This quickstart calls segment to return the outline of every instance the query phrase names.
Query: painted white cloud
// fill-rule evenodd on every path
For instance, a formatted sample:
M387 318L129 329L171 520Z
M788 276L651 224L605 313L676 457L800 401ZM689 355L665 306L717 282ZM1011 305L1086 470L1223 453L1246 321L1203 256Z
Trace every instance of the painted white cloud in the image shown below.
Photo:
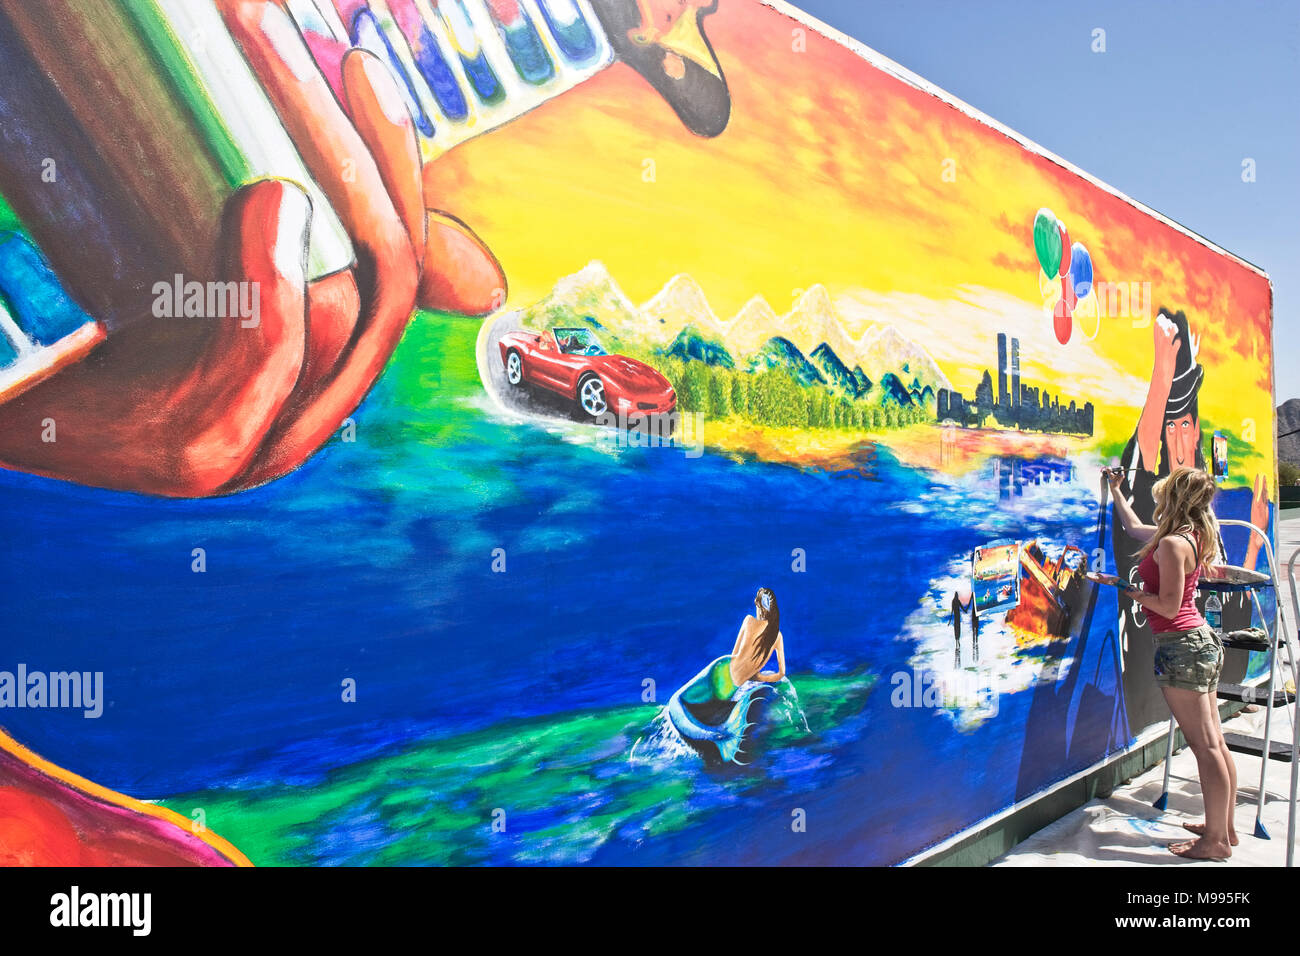
M935 300L915 293L854 290L841 294L834 302L852 335L874 323L890 324L928 351L957 389L970 398L985 368L997 376L997 332L1019 339L1022 381L1068 399L1140 408L1149 384L1100 355L1076 322L1071 342L1064 347L1056 340L1050 317L1043 308L1006 293L966 284L950 300Z

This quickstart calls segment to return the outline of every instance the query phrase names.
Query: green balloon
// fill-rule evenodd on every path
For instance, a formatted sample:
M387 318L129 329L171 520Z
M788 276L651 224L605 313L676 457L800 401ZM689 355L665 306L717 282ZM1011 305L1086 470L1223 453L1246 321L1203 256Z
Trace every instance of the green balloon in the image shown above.
M1062 256L1061 239L1058 229L1058 220L1049 209L1040 209L1035 218L1033 230L1034 245L1038 261L1044 272L1049 278L1056 277L1060 270Z

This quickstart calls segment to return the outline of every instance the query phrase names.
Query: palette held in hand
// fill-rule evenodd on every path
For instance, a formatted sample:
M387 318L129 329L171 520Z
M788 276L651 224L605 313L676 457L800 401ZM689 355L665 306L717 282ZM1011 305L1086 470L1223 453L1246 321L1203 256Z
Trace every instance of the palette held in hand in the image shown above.
M1087 579L1096 583L1102 584L1126 590L1132 587L1132 583L1125 579L1116 575L1090 571L1084 575Z

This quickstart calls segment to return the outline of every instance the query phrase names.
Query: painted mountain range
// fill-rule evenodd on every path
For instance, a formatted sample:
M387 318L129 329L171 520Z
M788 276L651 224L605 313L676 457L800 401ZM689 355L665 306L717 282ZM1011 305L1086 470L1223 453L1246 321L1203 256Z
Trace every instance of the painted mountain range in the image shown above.
M522 313L526 326L545 327L582 322L594 328L611 351L630 349L648 351L677 359L751 371L778 368L786 370L805 386L820 385L849 398L905 405L919 404L932 410L938 390L952 386L925 349L885 324L871 325L856 340L848 333L826 289L818 283L802 293L789 313L780 316L760 295L752 298L731 319L718 319L697 281L685 273L672 277L658 293L638 307L629 300L603 264L595 260L578 272L561 279L548 296Z

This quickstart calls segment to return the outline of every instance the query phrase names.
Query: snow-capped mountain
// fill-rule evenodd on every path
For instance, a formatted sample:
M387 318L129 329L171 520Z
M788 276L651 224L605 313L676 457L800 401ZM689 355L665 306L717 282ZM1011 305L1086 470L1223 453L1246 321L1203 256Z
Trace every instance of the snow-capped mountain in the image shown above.
M641 305L639 310L644 322L651 328L657 327L667 333L667 338L670 342L686 325L693 325L705 338L725 341L725 331L710 306L703 290L693 277L683 273L672 277L656 295Z
M845 364L850 367L857 362L858 347L846 331L827 290L820 284L815 284L803 293L789 312L779 320L777 333L788 339L806 354L810 354L821 344L827 344Z
M872 325L856 340L849 334L826 288L817 283L802 293L789 312L780 316L762 296L754 296L729 320L719 320L699 283L685 272L671 277L659 292L639 306L633 305L601 262L593 261L577 273L560 280L548 297L524 311L525 324L543 326L581 320L605 335L609 347L630 346L648 348L680 358L739 368L787 366L797 369L808 383L819 381L850 397L903 401L905 396L929 406L940 389L952 386L925 349L887 324Z
M925 350L890 326L871 326L859 340L856 360L869 377L879 382L887 372L894 372L909 389L914 387L922 389L928 386L936 393L940 389L951 389L950 382Z
M774 334L774 330L780 328L780 319L770 304L760 295L756 295L745 303L736 315L725 323L725 337L730 347L740 354L746 354L758 350Z

